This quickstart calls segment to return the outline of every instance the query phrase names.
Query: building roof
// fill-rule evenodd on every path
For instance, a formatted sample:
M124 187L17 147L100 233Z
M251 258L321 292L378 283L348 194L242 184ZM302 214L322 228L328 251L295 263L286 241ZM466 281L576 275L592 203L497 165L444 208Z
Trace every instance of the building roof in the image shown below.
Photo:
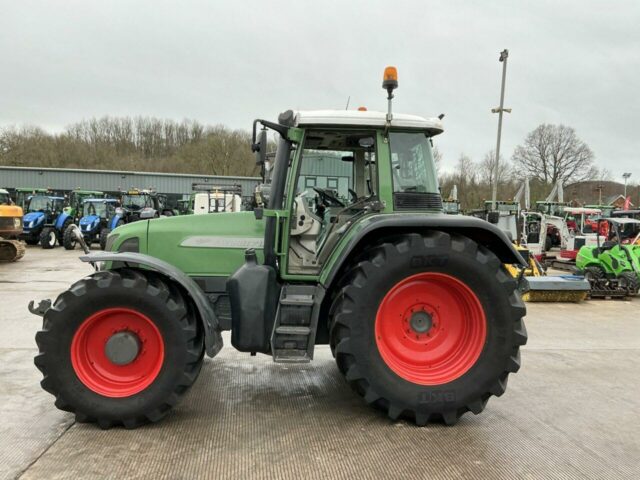
M348 125L378 127L383 127L386 122L386 113L377 111L341 110L316 110L314 111L299 111L295 113L294 121L296 126L313 125ZM433 135L441 134L444 130L442 122L437 118L426 118L414 115L394 113L391 123L392 127L410 128L424 130Z

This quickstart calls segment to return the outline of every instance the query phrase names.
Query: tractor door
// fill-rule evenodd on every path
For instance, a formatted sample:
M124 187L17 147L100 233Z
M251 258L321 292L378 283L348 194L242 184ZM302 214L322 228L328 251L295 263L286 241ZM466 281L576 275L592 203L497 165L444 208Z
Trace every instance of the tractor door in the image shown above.
M370 205L378 200L376 153L376 131L341 129L307 130L302 144L295 156L287 187L287 219L283 222L282 249L284 260L281 275L316 275L342 235L355 219L371 211Z

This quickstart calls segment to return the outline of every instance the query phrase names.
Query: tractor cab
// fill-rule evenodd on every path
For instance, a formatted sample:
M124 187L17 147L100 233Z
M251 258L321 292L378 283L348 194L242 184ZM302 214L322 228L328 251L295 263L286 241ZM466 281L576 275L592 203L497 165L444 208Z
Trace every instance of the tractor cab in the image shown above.
M173 210L169 208L166 195L159 194L153 189L137 189L133 188L122 194L120 201L121 205L118 214L128 223L143 220L157 218L161 216L174 216Z
M19 187L15 189L16 201L15 203L19 206L26 212L28 202L31 197L38 194L45 195L52 195L57 196L57 194L50 189L46 188L29 188Z
M75 224L80 218L83 207L83 203L86 199L103 197L104 193L100 191L96 191L77 189L75 189L70 192L68 199L68 206L66 206L64 210L66 214L73 218Z

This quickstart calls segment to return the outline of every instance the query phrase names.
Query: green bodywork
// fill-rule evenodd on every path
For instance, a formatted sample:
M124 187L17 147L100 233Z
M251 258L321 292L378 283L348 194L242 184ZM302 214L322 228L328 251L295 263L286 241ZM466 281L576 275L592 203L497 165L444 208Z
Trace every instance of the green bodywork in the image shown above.
M579 251L576 258L576 268L583 270L588 267L601 267L607 275L611 277L617 277L624 272L633 272L637 274L640 280L640 264L639 260L640 252L640 246L626 245L621 245L617 244L610 248L603 250L597 247L587 246L583 246Z

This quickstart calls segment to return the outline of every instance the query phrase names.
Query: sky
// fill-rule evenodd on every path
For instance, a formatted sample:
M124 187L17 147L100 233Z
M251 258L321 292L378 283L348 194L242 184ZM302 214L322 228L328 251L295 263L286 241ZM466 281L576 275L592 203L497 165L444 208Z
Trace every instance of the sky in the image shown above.
M428 116L444 113L445 132L436 139L446 169L451 169L462 152L477 161L495 146L498 117L490 111L499 104L501 65L498 60L500 50L509 49L505 106L513 110L504 117L501 152L508 158L531 130L542 123L570 125L595 153L597 166L610 170L617 181L624 172L632 172L631 180L640 181L640 2L636 0L609 2L583 1L383 1L279 1L194 1L66 0L62 2L0 0L0 126L38 125L55 132L80 119L105 116L151 116L180 120L186 118L250 130L253 118L276 119L278 113L287 109L344 109L350 96L350 108L386 109L385 93L380 86L385 65L396 65L400 78L393 111Z

